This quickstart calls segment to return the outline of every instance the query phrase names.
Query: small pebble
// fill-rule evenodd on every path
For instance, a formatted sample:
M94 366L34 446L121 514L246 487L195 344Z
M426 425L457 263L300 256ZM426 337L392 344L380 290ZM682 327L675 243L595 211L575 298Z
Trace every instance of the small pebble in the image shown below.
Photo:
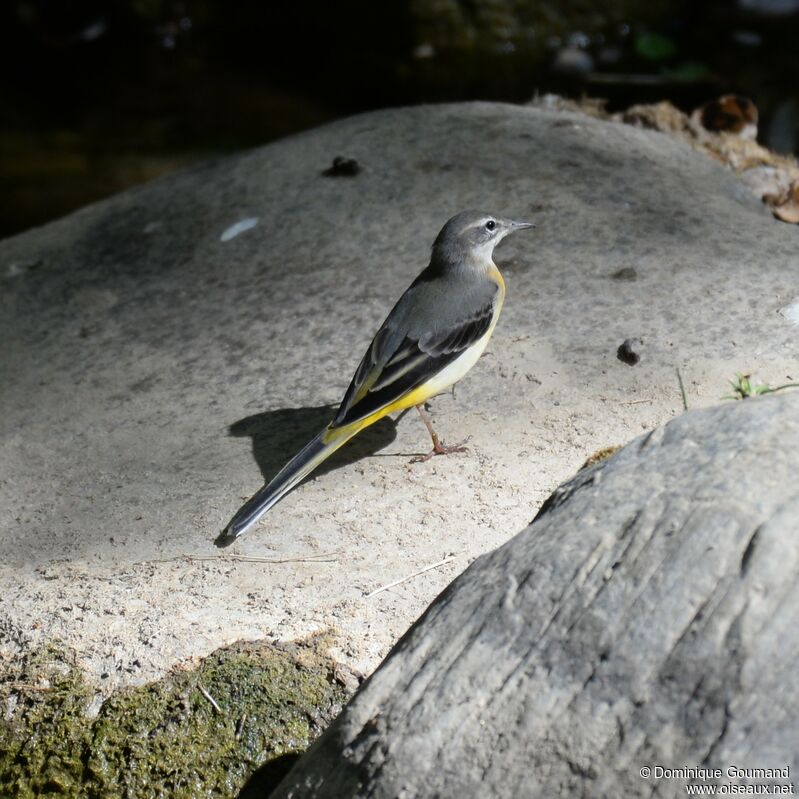
M332 166L321 173L325 176L330 177L352 177L356 175L361 171L361 167L356 159L340 156L334 158Z
M615 280L631 282L637 280L637 273L635 269L631 267L624 267L611 274L611 278Z
M641 358L640 353L643 343L641 339L635 338L628 338L617 348L617 356L619 360L631 366L638 364Z

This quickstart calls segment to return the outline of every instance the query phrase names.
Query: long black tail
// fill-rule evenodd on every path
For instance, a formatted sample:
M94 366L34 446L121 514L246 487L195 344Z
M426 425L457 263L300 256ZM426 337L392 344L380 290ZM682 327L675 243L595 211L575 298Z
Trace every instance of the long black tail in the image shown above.
M357 427L332 431L327 427L313 439L267 484L263 487L238 510L217 540L217 545L226 547L253 525L272 507L328 457L361 429Z

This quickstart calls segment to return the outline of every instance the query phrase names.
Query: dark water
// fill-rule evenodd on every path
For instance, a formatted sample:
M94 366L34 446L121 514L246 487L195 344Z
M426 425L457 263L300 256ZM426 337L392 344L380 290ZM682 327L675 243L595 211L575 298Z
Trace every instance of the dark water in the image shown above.
M799 150L799 0L741 0L677 2L662 0L612 0L608 2L512 0L348 0L291 4L250 0L112 0L100 1L6 0L0 6L0 180L2 184L0 236L43 222L128 186L209 156L259 144L356 111L407 103L478 98L524 101L538 91L607 97L612 109L668 98L685 109L732 90L753 97L761 112L761 141L783 151Z

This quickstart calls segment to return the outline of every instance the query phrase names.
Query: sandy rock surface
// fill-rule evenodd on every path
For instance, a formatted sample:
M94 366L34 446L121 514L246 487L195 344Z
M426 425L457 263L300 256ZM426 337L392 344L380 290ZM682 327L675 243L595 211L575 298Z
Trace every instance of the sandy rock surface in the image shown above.
M725 168L667 136L569 113L497 104L468 104L393 110L359 116L129 191L47 226L0 243L0 646L5 651L53 638L68 642L91 677L106 687L156 677L172 664L239 638L290 638L331 626L340 632L338 656L367 673L443 587L475 557L501 544L526 525L548 494L598 448L625 442L682 411L678 369L691 407L716 403L737 370L776 385L796 377L799 252L796 228L778 223ZM230 549L218 551L212 542L240 503L328 421L377 325L427 260L430 244L447 217L469 206L539 223L535 231L510 238L495 254L509 286L503 314L487 353L456 391L431 404L444 441L471 436L472 453L410 465L409 457L429 448L425 430L412 413L365 431ZM449 563L368 599L366 593L453 554ZM355 176L322 176L339 154L357 159L362 170ZM620 343L640 338L640 363L631 367L616 358Z
M613 457L584 470L556 490L532 524L505 545L478 559L438 598L310 750L305 753L270 799L379 799L437 797L685 797L686 782L715 784L722 795L735 783L739 794L787 793L799 763L796 742L799 737L799 522L799 392L691 411L634 440ZM695 768L692 779L663 778L662 769ZM779 768L780 773L757 777L732 770Z

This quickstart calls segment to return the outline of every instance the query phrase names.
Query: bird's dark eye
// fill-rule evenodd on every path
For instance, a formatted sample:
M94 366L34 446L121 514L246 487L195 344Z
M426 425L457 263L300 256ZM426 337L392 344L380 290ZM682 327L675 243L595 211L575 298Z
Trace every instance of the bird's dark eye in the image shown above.
M487 228L490 232L494 230L496 226L496 224L494 220L488 220L485 224L486 230Z

